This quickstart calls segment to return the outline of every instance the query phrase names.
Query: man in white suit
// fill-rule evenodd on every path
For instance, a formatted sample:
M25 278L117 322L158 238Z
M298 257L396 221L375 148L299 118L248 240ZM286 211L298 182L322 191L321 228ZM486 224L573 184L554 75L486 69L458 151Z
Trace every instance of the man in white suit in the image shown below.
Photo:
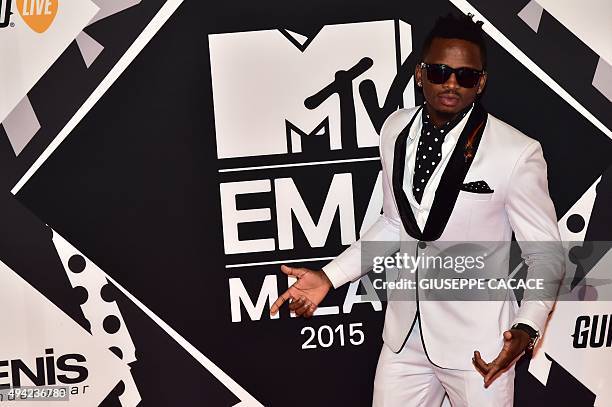
M462 242L476 241L509 243L514 232L528 267L527 279L543 275L555 285L563 276L563 257L546 245L532 245L528 242L559 242L559 235L555 210L548 192L546 165L540 144L486 112L477 101L486 84L486 51L481 22L474 22L471 16L449 16L439 19L425 41L422 52L422 61L415 69L415 81L422 90L426 103L422 106L399 110L390 115L381 129L380 152L383 182L383 214L361 238L320 271L282 266L282 271L297 278L296 282L276 300L271 310L273 315L285 301L290 300L289 308L298 315L310 317L330 289L360 278L371 269L371 264L361 264L365 241L392 242L388 254L397 251L424 255L446 241ZM388 302L383 335L384 342L375 374L373 406L439 406L447 393L453 406L512 406L514 390L514 362L525 351L531 350L542 333L554 302L554 296L529 298L527 294L519 308L513 296L500 301L470 301L425 301L417 289L414 297ZM507 263L507 250L497 250L488 261L495 264ZM416 281L420 276L417 270L408 276Z

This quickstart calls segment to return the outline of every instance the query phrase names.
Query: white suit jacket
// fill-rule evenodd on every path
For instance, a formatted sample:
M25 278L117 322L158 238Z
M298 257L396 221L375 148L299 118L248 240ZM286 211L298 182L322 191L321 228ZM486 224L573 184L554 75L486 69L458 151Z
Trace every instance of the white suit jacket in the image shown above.
M465 173L461 173L458 157L449 163L441 162L429 182L419 205L412 195L413 158L421 127L421 115L419 107L397 110L387 118L381 130L380 149L383 183L383 213L366 233L323 269L335 288L349 281L356 281L370 270L371 264L361 264L361 248L364 241L398 242L394 250L403 249L410 252L419 240L426 241L430 248L417 249L423 254L438 242L447 241L457 242L466 241L509 242L514 232L528 267L527 278L537 277L541 272L563 278L563 258L534 250L519 242L548 242L560 240L555 210L548 191L546 163L539 143L491 115L481 112L483 119L476 152ZM548 316L554 304L554 299L523 301L520 308L512 294L506 301L423 301L417 297L410 300L388 301L382 340L395 352L399 352L415 323L419 323L424 347L430 361L440 367L473 370L471 361L474 350L479 350L484 359L489 361L496 357L503 345L503 332L518 322L528 323L542 333ZM460 144L466 140L460 138L476 115L473 110L446 136L463 156ZM466 192L453 184L484 180L494 192L490 194ZM507 254L500 250L497 261L507 263ZM400 198L402 189L406 199Z

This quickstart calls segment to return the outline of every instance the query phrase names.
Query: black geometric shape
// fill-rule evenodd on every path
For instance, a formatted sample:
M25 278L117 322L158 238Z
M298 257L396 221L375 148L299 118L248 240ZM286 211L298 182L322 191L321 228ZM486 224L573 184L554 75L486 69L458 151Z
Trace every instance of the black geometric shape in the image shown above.
M118 396L119 395L122 395L124 393L125 389L125 383L122 381L120 381L116 387Z
M603 173L600 181L596 187L596 195L586 235L584 240L597 241L612 241L612 230L610 226L612 223L612 211L609 210L612 206L612 164Z
M74 289L77 294L77 299L79 304L82 305L86 303L88 299L89 295L87 290L86 288L81 286L76 286L78 287L74 287Z
M123 353L120 348L116 347L117 346L113 346L109 348L115 355L121 359L123 359Z
M121 325L119 318L114 315L109 315L104 318L103 325L105 331L110 334L114 334L115 333L120 329Z
M195 359L130 300L118 291L117 304L121 311L124 320L131 333L136 349L136 361L130 363L131 373L143 399L142 406L198 406L202 405L231 406L235 405L240 401L234 394ZM162 373L166 369L180 373L182 382L180 393L167 384L167 376ZM121 404L104 404L104 406L118 406ZM221 366L225 371L225 366Z
M90 324L85 318L79 304L78 298L79 291L73 289L51 238L50 228L37 217L35 216L9 192L0 192L0 234L0 258L3 262L76 322L88 331Z
M100 293L101 298L105 301L111 303L109 302L113 302L116 300L117 296L116 297L117 292L113 285L109 283L107 283L101 288Z
M120 402L119 397L124 393L125 389L125 385L123 381L119 381L113 389L99 405L99 407L122 407L122 403Z
M81 256L81 255L78 254L71 256L68 262L68 266L70 270L74 273L80 273L85 269L86 265L85 259Z
M524 357L519 360L516 365L515 394L514 405L525 407L548 406L561 406L592 407L595 400L596 395L570 373L547 354L544 356L552 361L546 386L544 385L528 371L529 363L529 359Z
M574 233L578 233L583 230L586 224L585 220L581 215L577 214L573 214L567 218L566 224L569 230Z

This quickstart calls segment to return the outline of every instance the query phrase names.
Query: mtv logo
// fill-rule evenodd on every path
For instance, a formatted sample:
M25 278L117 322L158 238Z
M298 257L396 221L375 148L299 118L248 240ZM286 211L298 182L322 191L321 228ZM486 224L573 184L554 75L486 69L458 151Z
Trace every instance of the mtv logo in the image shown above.
M360 98L359 83L370 79L376 87L379 106L383 103L400 65L412 52L411 26L401 21L387 20L381 21L331 25L323 27L313 39L284 30L269 30L209 35L209 44L218 159L303 152L307 149L304 141L319 137L326 138L330 150L340 150L350 145L357 148L378 146L378 135ZM341 113L339 94L313 100L313 96L329 88L336 78L352 74L356 75L350 84L354 103L354 116ZM354 122L354 140L347 140L342 131L342 120ZM409 85L403 96L405 106L414 106L413 87Z
M10 22L11 8L11 0L0 0L0 28L3 28L8 26Z

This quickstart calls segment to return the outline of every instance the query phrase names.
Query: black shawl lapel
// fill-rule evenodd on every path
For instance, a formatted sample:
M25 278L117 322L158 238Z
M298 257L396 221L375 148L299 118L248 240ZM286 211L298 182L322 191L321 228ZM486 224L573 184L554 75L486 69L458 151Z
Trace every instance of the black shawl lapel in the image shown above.
M411 126L423 107L422 105L412 117L410 121L400 133L397 138L395 143L393 167L392 181L394 194L402 224L409 235L418 240L422 240L422 233L417 223L410 204L403 188L403 183L405 172L405 166L406 146Z
M405 161L407 140L411 126L423 107L418 109L406 127L401 131L396 140L395 144L392 181L394 194L402 224L409 235L417 240L436 241L442 234L453 210L462 184L476 154L487 120L487 113L480 104L476 103L460 136L444 171L435 194L434 200L423 232L419 228L410 204L403 188L403 182L405 174ZM466 155L466 147L471 144L471 156Z
M476 103L460 136L444 171L437 189L421 240L432 241L439 239L443 232L449 219L457 199L462 184L474 158L478 148L487 120L488 114L480 104ZM466 147L470 143L472 147L472 153L469 159L466 154Z

